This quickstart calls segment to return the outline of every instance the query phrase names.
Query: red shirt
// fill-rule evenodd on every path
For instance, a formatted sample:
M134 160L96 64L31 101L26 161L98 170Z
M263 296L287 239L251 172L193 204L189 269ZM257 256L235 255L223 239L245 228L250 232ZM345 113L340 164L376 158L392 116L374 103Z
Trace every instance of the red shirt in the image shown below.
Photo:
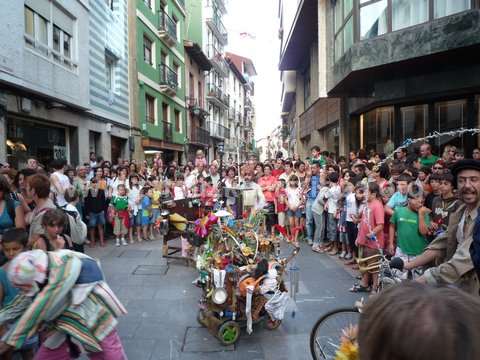
M376 238L377 242L370 239L367 239L367 235L372 232L373 229L379 225L384 223L385 218L384 209L382 202L376 199L369 203L367 205L362 213L359 230L357 238L357 244L373 249L384 249L384 233L385 232L381 231L376 234Z
M259 177L258 184L262 189L265 199L266 202L274 202L275 200L275 192L264 189L264 187L274 186L277 182L277 178L276 177L272 175L273 176L264 176L260 178Z
M282 188L277 191L275 195L276 195L275 202L276 200L277 206L277 213L285 212L287 211L286 196L287 198L286 190ZM280 198L282 198L282 201L280 201Z
M282 169L273 169L272 172L272 176L274 176L277 180L279 176L284 173L284 170Z

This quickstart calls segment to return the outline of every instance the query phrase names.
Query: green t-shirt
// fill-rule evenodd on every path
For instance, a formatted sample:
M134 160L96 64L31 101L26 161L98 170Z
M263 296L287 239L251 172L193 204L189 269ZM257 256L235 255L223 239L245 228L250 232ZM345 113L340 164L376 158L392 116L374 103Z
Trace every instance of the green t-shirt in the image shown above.
M431 167L436 163L439 158L440 157L433 155L428 156L430 157L423 158L425 157L420 157L419 160L422 166L427 167Z
M412 256L420 255L425 249L427 245L426 237L420 234L419 229L419 223L418 214L407 207L397 207L394 212L389 222L395 225L397 236L397 245L404 254ZM428 227L430 223L429 215L425 215L425 221Z
M324 167L322 166L326 165L326 161L323 155L322 155L318 158L310 158L310 165L314 165L312 164L317 163L320 167Z
M123 210L127 210L129 205L128 198L127 196L117 196L112 198L112 204L115 210L119 211Z

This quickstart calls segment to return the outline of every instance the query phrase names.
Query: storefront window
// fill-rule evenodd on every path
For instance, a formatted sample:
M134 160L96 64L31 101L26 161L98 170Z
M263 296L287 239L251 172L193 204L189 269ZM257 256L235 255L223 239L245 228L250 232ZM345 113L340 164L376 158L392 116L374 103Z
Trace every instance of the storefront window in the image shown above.
M425 129L428 122L428 105L416 105L418 106L401 107L400 110L402 126L402 142L406 139L412 139L421 138L425 136Z
M393 107L385 107L381 108L378 108L363 115L363 137L364 141L363 146L367 152L372 150L379 153L384 153L389 152L389 144L393 139L393 123L394 111Z
M387 12L388 0L382 0L371 4L360 7L360 32L361 40L369 39L386 33L388 24L387 19Z
M471 5L471 0L434 0L434 18L438 18L446 16L470 9Z
M428 5L428 0L417 0L413 1L409 0L392 0L392 29L393 31L397 30L425 22L427 21L429 16Z
M334 125L336 126L329 127L326 131L326 148L330 151L336 152L335 153L337 157L339 153L339 129L338 125Z
M33 156L43 165L48 165L52 160L59 159L63 159L68 160L66 134L66 128L49 126L32 121L8 118L7 121L7 154L9 163L18 168L25 167L28 157Z
M466 100L459 100L455 101L449 101L437 103L435 105L436 122L438 127L438 132L445 132L461 128L465 124L466 104ZM440 151L443 151L443 147L447 144L455 145L456 147L463 148L463 137L451 136L442 136L437 138L436 143Z

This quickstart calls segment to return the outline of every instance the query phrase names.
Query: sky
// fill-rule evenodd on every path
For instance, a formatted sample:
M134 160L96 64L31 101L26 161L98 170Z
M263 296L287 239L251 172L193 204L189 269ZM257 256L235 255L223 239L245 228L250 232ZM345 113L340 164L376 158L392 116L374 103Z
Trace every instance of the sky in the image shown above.
M227 0L228 13L223 21L228 31L229 37L227 51L250 58L253 61L258 75L254 78L255 86L255 94L254 99L256 115L255 139L265 138L277 127L281 124L280 114L281 88L280 75L278 68L280 42L278 38L278 0ZM252 38L239 35L244 32L251 34Z

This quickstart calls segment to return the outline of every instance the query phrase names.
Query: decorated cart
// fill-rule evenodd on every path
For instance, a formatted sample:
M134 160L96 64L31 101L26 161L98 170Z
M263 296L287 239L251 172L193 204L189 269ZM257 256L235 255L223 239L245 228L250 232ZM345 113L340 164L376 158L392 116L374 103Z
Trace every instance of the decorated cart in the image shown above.
M242 327L246 327L247 333L252 334L254 324L261 323L269 329L274 330L280 325L290 298L283 279L287 263L298 253L299 248L292 246L290 254L287 258L280 257L280 238L268 239L261 236L259 231L262 225L264 214L260 212L244 220L235 220L224 209L196 221L194 231L189 233L189 241L199 247L196 263L200 274L198 283L203 289L198 316L199 323L204 326L225 345L233 344L238 340Z

